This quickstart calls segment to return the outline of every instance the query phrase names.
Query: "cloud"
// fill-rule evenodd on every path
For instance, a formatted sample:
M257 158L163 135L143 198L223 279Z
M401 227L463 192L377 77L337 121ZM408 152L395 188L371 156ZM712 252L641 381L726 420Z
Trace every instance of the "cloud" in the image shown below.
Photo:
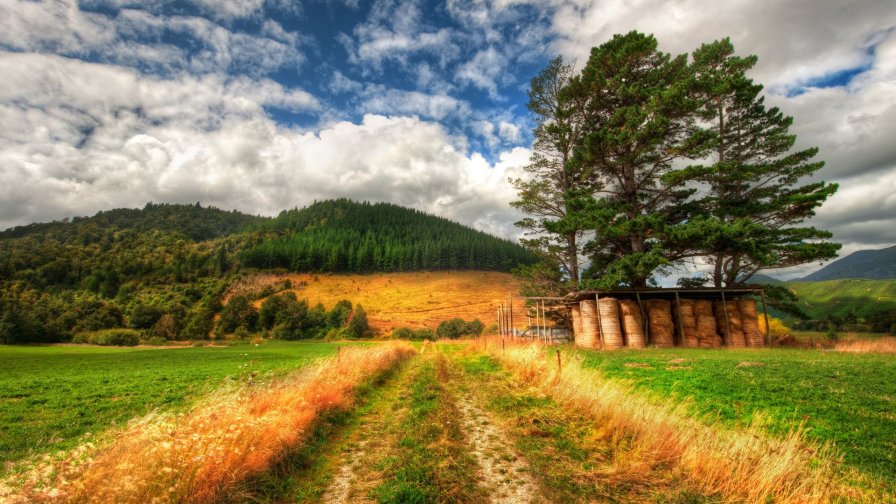
M68 1L34 2L15 2L0 0L0 46L19 51L51 53L74 57L97 59L103 62L157 72L217 73L226 71L261 76L288 66L299 66L306 58L300 50L301 40L296 33L286 31L275 21L266 19L256 33L232 31L207 18L196 16L166 15L140 9L122 8L110 16L82 11L76 3ZM221 2L231 6L220 11L225 16L237 16L257 8L256 2ZM191 43L176 45L170 41L178 37L188 39Z
M493 98L498 98L497 94L498 86L497 82L504 73L504 69L506 65L506 60L494 47L489 47L476 53L474 57L468 62L460 66L456 72L456 77L460 82L470 84L478 88L489 92Z
M442 67L458 57L460 48L453 42L453 30L447 27L438 29L427 26L420 7L417 2L401 2L393 0L377 0L372 6L367 20L355 26L352 37L342 33L340 40L348 53L351 62L362 67L366 71L381 72L383 63L390 62L407 66L412 55L424 54L437 59Z
M148 78L132 70L49 55L0 53L0 72L6 77L0 84L0 227L92 213L107 208L140 206L147 201L199 202L256 213L270 214L317 199L342 196L375 201L389 201L442 215L491 232L513 233L509 223L518 218L507 204L514 194L505 179L517 175L528 151L519 148L502 154L494 165L478 154L466 155L463 139L452 136L441 125L412 117L391 117L369 114L357 123L342 121L307 134L278 125L265 114L264 106L314 107L318 102L305 92L285 89L271 81L225 80L212 76L171 79Z
M429 94L416 91L407 91L387 88L379 85L370 85L365 88L361 95L361 106L364 111L373 113L421 116L438 120L443 120L451 116L465 117L470 115L470 107L468 103L445 94Z

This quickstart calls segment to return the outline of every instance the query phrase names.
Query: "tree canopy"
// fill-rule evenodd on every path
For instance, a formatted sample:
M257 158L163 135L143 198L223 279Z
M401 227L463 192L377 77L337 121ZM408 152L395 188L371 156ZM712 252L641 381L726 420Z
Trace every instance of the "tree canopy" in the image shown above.
M589 59L578 75L558 57L532 83L529 106L535 121L535 149L527 169L531 178L513 181L520 198L513 204L529 215L517 224L535 236L523 242L539 254L542 264L525 269L530 280L542 279L545 292L556 289L557 277L548 271L555 270L573 284L603 288L623 286L642 287L654 282L656 275L687 260L710 265L712 281L718 286L740 285L759 270L786 267L836 256L839 245L828 241L830 233L800 224L837 189L836 185L810 179L824 164L814 160L817 148L794 151L796 137L788 132L793 120L776 108L766 108L761 87L745 75L756 62L756 56L737 57L729 39L704 44L689 56L664 54L654 36L633 32L617 35L592 51ZM587 269L578 268L578 252L586 256Z

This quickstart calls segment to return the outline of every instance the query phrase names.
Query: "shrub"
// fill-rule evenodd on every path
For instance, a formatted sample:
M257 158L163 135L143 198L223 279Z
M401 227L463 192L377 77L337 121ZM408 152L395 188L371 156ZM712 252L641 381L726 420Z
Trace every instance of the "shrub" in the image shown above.
M460 318L453 318L440 323L434 334L440 338L455 339L465 336L479 336L483 331L484 325L481 321L477 319L467 322Z
M140 343L140 332L132 329L116 328L118 329L109 329L77 333L73 338L73 343L83 343L107 346L134 346Z
M427 340L434 340L435 336L433 330L428 328L415 329L404 327L400 327L394 329L391 335L391 338L398 339L418 341Z
M349 336L353 338L359 338L367 336L370 330L366 314L362 306L358 304L352 316L347 328Z

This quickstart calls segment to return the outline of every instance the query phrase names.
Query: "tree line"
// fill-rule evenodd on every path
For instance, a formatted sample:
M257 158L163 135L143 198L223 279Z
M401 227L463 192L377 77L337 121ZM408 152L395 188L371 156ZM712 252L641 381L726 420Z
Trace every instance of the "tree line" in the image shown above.
M710 283L717 287L741 285L760 270L782 268L835 257L840 245L829 241L831 233L802 224L838 187L812 177L824 164L816 159L818 148L794 149L796 137L788 131L793 121L776 107L767 107L761 86L746 75L757 62L756 56L737 56L728 38L699 46L690 56L660 52L655 36L632 31L593 48L585 66L578 72L558 57L531 81L528 106L536 123L528 178L511 180L519 195L513 205L528 216L516 224L528 232L523 243L538 254L541 262L522 270L530 292L563 292L570 288L644 287L656 283L656 276L688 263L708 270L708 278L684 279L683 286Z

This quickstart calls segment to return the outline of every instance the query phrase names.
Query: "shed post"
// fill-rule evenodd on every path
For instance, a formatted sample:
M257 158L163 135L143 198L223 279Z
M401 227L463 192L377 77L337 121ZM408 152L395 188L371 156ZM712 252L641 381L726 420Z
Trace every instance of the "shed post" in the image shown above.
M604 344L602 326L602 321L601 317L600 308L599 293L595 291L595 300L597 317L598 325L598 334L602 349L604 348Z
M725 297L724 290L720 290L723 304L723 309L725 316L726 329L725 340L725 345L730 347L731 341L731 334L729 317L727 309L727 302Z
M638 292L636 292L636 297L642 317L644 328L645 344L650 345L649 330L648 317L645 311L642 301Z
M767 310L766 297L765 299L764 289L760 290L763 309L764 318L766 327L766 331L765 337L767 346L771 346L770 329L769 320Z
M680 299L678 291L675 291L675 295L677 314L677 321L678 325L680 342L682 346L685 346L685 335L683 329L682 317L681 312Z
M498 325L499 334L503 334L503 324L502 309L502 305L499 305L497 309Z
M513 313L512 295L510 294L508 295L509 309L509 323L510 333L511 337L515 336L514 332Z

